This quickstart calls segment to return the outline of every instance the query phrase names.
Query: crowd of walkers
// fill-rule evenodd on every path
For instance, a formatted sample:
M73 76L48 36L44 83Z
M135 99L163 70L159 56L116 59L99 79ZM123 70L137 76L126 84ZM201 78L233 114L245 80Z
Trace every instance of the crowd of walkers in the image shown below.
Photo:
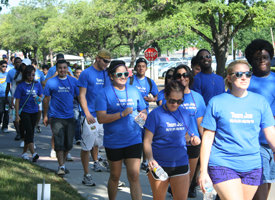
M198 184L205 193L205 182L212 182L217 194L216 199L237 200L260 200L267 199L271 187L271 183L275 182L275 166L274 162L275 142L274 118L275 114L275 74L271 70L271 61L274 55L273 46L267 40L255 39L245 49L246 60L235 60L227 66L225 78L214 73L211 66L212 58L210 51L202 48L192 60L190 68L182 64L167 71L164 89L159 92L155 81L146 77L147 61L140 57L135 64L136 75L130 77L124 61L118 60L111 61L111 53L103 48L98 52L93 65L84 70L76 67L73 73L63 54L56 54L56 65L50 68L46 65L42 66L43 72L38 69L36 60L24 59L11 57L9 66L5 55L0 63L0 91L0 122L2 122L2 132L7 133L10 109L14 110L13 119L16 135L15 140L22 140L21 147L23 147L22 158L29 160L28 149L32 155L32 161L36 162L39 158L34 142L34 131L41 132L39 124L42 114L44 126L50 125L52 130L51 157L56 157L59 166L56 172L60 177L70 173L64 162L72 160L70 153L74 139L81 148L80 156L83 167L83 184L87 186L96 186L89 169L90 154L94 162L93 171L108 171L110 174L107 186L109 199L116 199L118 187L125 185L120 180L122 166L125 165L132 199L142 200L142 193L139 178L140 170L146 170L152 191L153 199L158 200L165 199L167 191L177 200L196 197L196 188ZM169 177L165 181L157 176L154 169L160 165ZM101 158L98 150L105 147L106 159ZM155 102L158 106L149 113L149 102ZM145 124L137 123L137 118Z

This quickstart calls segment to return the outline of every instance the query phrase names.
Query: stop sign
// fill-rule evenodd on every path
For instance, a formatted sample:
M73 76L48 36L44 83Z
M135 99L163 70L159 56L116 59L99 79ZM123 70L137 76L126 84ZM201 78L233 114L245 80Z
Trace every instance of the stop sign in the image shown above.
M145 57L148 61L153 61L158 57L158 53L156 49L154 48L147 48L144 53Z

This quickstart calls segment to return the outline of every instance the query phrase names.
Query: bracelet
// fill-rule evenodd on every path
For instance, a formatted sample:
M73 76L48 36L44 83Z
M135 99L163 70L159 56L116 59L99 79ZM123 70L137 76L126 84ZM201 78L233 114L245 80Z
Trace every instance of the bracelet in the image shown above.
M150 162L155 159L153 158L152 158L147 161Z
M122 113L121 111L120 113L120 117L123 118Z

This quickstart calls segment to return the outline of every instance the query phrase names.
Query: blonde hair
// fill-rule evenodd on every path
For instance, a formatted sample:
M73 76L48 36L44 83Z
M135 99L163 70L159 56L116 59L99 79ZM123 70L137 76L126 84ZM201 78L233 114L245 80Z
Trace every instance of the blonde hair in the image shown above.
M227 75L229 75L233 73L234 69L234 67L238 64L246 64L248 67L249 69L250 67L247 61L243 60L236 60L232 62L228 65L227 70ZM226 76L225 83L228 88L228 89L232 90L232 85L228 80Z

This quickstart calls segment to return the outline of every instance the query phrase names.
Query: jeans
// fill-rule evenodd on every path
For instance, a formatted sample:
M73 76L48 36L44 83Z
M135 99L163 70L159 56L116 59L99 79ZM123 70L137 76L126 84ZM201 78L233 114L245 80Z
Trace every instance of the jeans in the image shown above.
M9 120L9 112L10 108L7 112L5 109L5 97L0 97L0 125L2 122L2 117L4 113L2 128L2 131L4 128L8 128ZM8 97L8 101L10 102L10 97Z

